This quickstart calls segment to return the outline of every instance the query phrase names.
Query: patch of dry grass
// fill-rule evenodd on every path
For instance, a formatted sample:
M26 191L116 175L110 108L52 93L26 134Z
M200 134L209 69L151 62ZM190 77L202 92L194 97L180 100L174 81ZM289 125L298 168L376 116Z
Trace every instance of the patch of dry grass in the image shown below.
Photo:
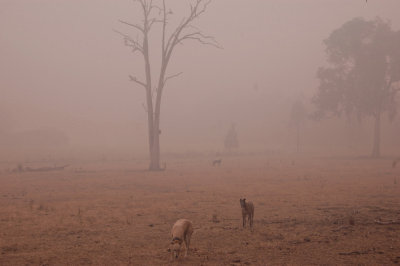
M225 158L224 164L217 168L210 166L208 161L183 160L168 163L168 171L155 173L131 170L129 165L115 163L105 166L83 165L84 170L77 172L72 169L60 172L42 173L4 173L0 175L0 265L24 265L29 264L52 265L116 265L170 264L168 249L171 225L180 217L193 220L195 230L188 257L173 263L185 265L212 265L315 264L392 264L400 261L400 224L385 225L374 223L376 219L389 220L399 219L400 187L394 182L399 174L399 169L388 167L384 160L297 159L294 165L292 159L259 157L248 159L243 157ZM241 227L241 211L238 200L243 196L255 203L254 231Z

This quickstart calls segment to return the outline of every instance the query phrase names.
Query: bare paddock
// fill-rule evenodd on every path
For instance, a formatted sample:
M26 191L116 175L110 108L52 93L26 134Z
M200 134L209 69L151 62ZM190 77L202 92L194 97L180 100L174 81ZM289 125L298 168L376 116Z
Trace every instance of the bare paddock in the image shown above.
M144 163L125 162L72 165L63 171L42 173L38 172L8 173L3 171L0 177L0 265L153 265L157 264L192 265L314 265L318 264L331 265L355 264L386 265L400 262L400 168L392 168L390 160L319 158L300 159L255 156L225 158L220 167L213 167L208 159L175 160L168 163L168 170L159 172L150 172L139 170L147 168ZM193 220L194 230L188 257L171 262L168 251L171 227L178 218ZM255 204L254 231L242 227L239 199L244 197Z

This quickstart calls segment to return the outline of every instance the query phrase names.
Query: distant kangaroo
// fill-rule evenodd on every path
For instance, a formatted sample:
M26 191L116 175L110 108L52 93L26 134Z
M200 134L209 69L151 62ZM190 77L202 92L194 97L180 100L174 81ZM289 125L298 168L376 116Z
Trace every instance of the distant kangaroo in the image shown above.
M219 167L221 165L222 159L217 159L213 161L212 165L214 166L218 165Z
M400 161L400 158L398 159L393 160L392 164L392 168L395 168L397 164L398 161Z
M245 197L244 199L240 199L240 203L242 211L243 229L246 225L246 216L247 216L249 221L250 227L251 229L253 226L254 210L254 206L252 202L246 202L246 201Z

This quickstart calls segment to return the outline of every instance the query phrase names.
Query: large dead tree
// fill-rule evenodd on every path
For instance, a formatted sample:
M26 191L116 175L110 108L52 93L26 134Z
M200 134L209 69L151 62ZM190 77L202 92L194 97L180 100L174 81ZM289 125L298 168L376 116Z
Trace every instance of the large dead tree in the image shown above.
M160 127L161 101L164 88L169 80L180 75L180 73L169 75L167 72L168 66L174 51L178 44L182 44L187 41L193 40L203 44L219 47L217 43L213 37L205 35L196 27L192 23L204 13L209 5L210 1L198 0L190 4L190 11L187 17L184 17L178 25L172 30L168 30L168 19L172 12L167 9L165 0L156 2L152 0L134 0L141 8L143 15L143 21L139 24L131 23L126 21L120 20L120 22L133 28L138 34L135 39L129 35L117 31L124 39L125 45L131 47L133 52L141 54L144 60L144 69L145 79L141 80L135 76L130 75L130 80L145 89L146 97L146 104L145 109L147 113L148 125L148 135L150 159L150 163L149 170L161 170L160 165L160 140L159 136L161 132ZM150 33L157 24L161 27L161 58L160 71L157 80L154 80L155 88L152 84L153 80L152 74L154 73L150 59Z

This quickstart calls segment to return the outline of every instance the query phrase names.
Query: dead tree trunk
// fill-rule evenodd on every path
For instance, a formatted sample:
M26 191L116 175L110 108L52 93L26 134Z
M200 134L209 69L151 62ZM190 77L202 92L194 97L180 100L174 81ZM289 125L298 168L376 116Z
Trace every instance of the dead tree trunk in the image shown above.
M154 141L155 137L154 120L152 93L152 87L151 70L149 49L148 38L149 27L148 24L148 13L144 11L145 15L144 31L143 46L143 52L145 64L146 84L145 88L146 92L147 111L148 125L149 152L150 156L150 163L149 170L157 170L160 168L159 161L157 163Z
M190 6L190 12L172 32L168 37L166 27L167 29L168 16L173 13L167 10L164 0L162 0L162 7L157 6L153 0L133 0L140 4L144 15L143 24L134 24L119 20L123 23L135 29L134 30L139 32L140 37L134 38L117 31L116 32L123 36L126 45L132 48L133 52L139 52L143 55L144 63L144 70L146 78L145 82L138 80L135 76L130 76L131 80L145 88L146 98L146 108L148 124L148 134L150 161L149 170L155 171L162 170L160 167L160 128L161 102L163 91L167 81L180 75L181 73L169 76L166 75L169 62L177 44L182 44L188 40L194 40L200 43L219 47L213 37L205 35L191 24L196 19L205 12L210 1L204 0L196 0ZM160 74L156 88L152 88L152 69L150 61L149 38L149 33L154 25L158 23L162 23L161 64Z

